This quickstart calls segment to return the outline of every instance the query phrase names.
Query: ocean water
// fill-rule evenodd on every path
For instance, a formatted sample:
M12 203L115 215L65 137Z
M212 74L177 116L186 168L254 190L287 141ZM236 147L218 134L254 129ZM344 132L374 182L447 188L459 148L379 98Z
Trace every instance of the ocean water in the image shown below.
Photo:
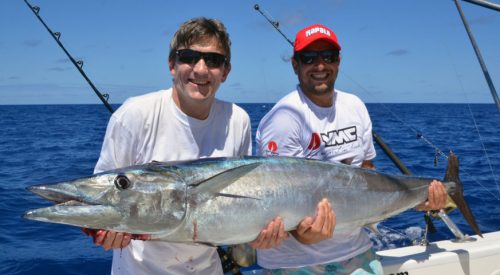
M109 274L112 254L94 246L89 238L83 235L80 228L25 220L20 217L27 210L46 206L50 204L25 190L27 186L70 179L91 174L98 157L106 125L110 115L103 105L33 105L29 106L0 106L0 274ZM466 199L469 203L483 232L500 231L500 115L492 104L367 104L372 117L374 129L396 153L414 174L439 178L444 176L446 159L439 154L453 149L461 161L461 179L464 184ZM383 236L372 236L376 249L384 249L408 245L422 237L424 227L423 212L409 211L385 221L379 226ZM272 108L272 104L239 104L250 114L253 132L263 115ZM378 169L392 173L400 172L376 145L378 155L374 163ZM451 234L441 221L434 221L438 232L430 235L430 241L452 238ZM456 210L449 215L464 233L473 234ZM356 207L366 207L379 202L366 202Z

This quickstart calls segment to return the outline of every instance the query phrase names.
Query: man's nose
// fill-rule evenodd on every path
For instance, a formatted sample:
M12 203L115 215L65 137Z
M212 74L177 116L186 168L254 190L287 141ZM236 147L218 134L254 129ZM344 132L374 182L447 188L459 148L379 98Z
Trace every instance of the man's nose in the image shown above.
M197 73L207 73L208 71L208 66L206 64L204 59L202 58L200 58L200 59L194 66L193 70Z

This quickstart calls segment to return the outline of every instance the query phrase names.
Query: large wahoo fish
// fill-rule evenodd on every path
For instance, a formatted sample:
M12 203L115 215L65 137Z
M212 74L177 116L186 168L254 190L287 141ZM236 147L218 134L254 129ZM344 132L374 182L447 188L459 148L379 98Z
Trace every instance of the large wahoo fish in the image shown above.
M267 223L277 216L282 216L287 231L294 229L305 216L314 216L317 204L323 198L329 198L337 217L335 232L352 230L357 227L373 224L418 205L427 199L428 186L432 179L391 175L346 165L312 160L278 157L274 158L246 157L206 159L185 162L153 163L113 170L74 180L50 185L40 185L29 187L30 191L59 204L27 212L24 217L28 219L98 229L105 229L140 234L151 234L153 239L175 242L197 242L224 245L243 243L254 240ZM444 184L468 222L477 234L481 233L463 197L462 186L458 177L458 160L451 155Z

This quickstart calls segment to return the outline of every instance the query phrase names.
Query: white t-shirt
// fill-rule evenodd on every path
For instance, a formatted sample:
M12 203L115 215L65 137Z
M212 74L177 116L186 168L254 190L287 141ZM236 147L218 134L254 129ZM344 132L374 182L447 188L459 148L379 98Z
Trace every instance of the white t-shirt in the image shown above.
M256 134L257 150L258 155L270 156L275 155L301 157L336 162L346 161L354 165L361 166L363 160L371 160L376 156L372 136L372 127L370 118L365 105L357 96L340 91L335 90L332 107L323 108L316 105L305 96L298 85L296 90L281 99L261 121ZM302 244L292 237L286 240L278 247L265 250L258 250L258 262L262 267L270 269L296 267L344 261L368 250L372 244L366 232L360 228L349 233L334 232L333 238L310 245Z
M251 126L248 114L237 105L221 101L216 99L211 108L208 118L204 120L200 120L187 116L176 106L172 98L172 89L169 89L130 98L113 114L109 122L99 159L95 168L95 173L107 170L154 161L167 161L188 160L209 157L226 157L251 155ZM112 274L222 274L222 268L216 248L199 245L194 245L153 241L132 241L124 250L116 249L113 253Z

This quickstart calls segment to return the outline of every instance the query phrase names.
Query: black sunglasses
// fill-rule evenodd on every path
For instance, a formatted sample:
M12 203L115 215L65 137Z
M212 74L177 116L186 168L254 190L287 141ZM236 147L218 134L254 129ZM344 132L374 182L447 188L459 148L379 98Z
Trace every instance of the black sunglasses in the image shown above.
M334 63L339 61L339 52L334 50L326 50L322 51L307 51L299 52L295 54L295 58L296 60L300 60L303 64L312 64L317 57L320 56L325 63Z
M176 51L176 60L184 63L193 65L197 63L202 58L207 66L207 67L214 68L218 68L227 63L227 57L221 54L212 52L202 52L196 51L189 49L182 49Z

